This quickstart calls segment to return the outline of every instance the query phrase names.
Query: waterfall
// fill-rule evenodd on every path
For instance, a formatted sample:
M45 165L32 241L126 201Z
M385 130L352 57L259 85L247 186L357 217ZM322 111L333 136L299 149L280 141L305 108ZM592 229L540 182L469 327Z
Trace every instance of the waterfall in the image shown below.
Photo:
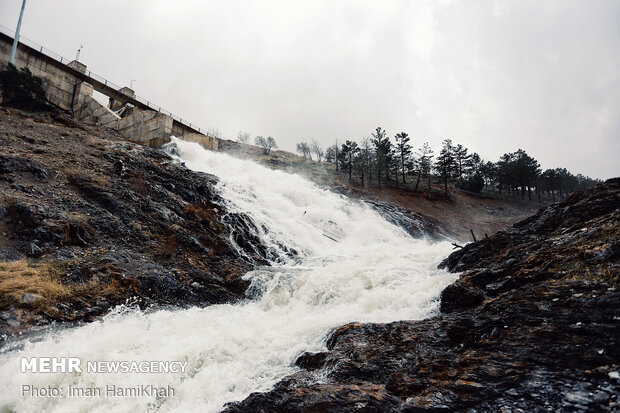
M437 269L437 265L452 249L448 242L432 242L424 238L415 239L362 203L328 191L297 175L267 168L250 161L203 149L198 144L173 139L166 150L191 169L219 176L218 188L229 212L243 212L253 219L259 236L277 259L269 266L258 267L244 276L251 282L249 299L237 304L214 305L207 308L142 310L121 306L98 321L79 327L50 331L46 335L9 342L0 353L0 411L49 412L84 411L100 412L119 411L219 411L225 403L243 399L253 392L269 390L277 381L297 370L293 363L302 352L325 350L325 337L330 330L348 322L387 322L396 320L425 318L437 310L439 293L457 277ZM185 373L20 373L20 360L25 357L78 357L83 361L125 360L132 361L187 361ZM104 389L103 397L22 397L22 385L40 388L56 387L66 391L68 387ZM174 388L174 396L106 397L105 386L129 387L141 385ZM293 248L297 255L285 254Z

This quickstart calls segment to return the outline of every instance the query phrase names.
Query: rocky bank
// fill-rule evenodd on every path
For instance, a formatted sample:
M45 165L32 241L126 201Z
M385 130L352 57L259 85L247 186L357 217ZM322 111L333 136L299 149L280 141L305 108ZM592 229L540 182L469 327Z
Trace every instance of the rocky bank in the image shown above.
M421 321L402 321L386 324L348 324L337 329L326 337L327 352L300 355L297 361L301 371L281 381L271 392L251 394L246 400L228 406L228 412L358 411L373 412L393 411L414 412L462 411L469 412L498 411L504 412L565 411L617 411L620 386L620 294L618 290L620 267L620 179L616 178L582 193L576 193L503 231L453 253L440 265L450 270L462 272L458 281L444 290L441 297L441 314Z
M0 117L0 263L0 341L34 326L45 326L53 322L72 322L89 321L119 304L141 305L204 305L234 301L243 297L247 284L241 277L256 263L264 263L269 252L252 234L253 223L245 215L228 213L215 190L216 176L191 171L177 164L165 152L126 142L114 130L78 123L62 113L28 113L10 109L1 109Z
M450 270L461 272L460 279L441 293L441 313L427 320L374 324L351 323L328 334L325 353L299 355L299 371L277 384L271 392L250 395L246 400L228 406L228 412L254 411L617 411L620 382L620 295L618 288L620 245L620 179L614 179L582 193L574 194L501 232L456 251L440 265ZM163 306L207 305L244 299L247 283L241 276L255 265L274 258L253 234L254 223L245 215L228 213L217 193L217 179L211 175L193 172L174 162L165 152L129 143L112 130L81 124L61 113L27 113L4 108L0 112L0 306L0 340L55 322L87 323L116 305ZM392 221L416 233L441 232L437 223L406 213L390 204L375 201L372 205Z

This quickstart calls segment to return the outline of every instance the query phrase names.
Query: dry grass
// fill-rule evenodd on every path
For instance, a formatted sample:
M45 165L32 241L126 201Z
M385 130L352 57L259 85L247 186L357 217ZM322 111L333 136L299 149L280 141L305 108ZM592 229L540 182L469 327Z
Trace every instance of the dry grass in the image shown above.
M218 233L226 233L226 228L218 221L218 214L217 210L215 206L211 204L199 203L194 204L186 205L185 212L188 214L193 214L201 220L207 223L211 229Z
M38 311L51 311L51 307L59 303L66 303L78 298L87 301L97 297L113 298L123 294L128 291L136 292L139 287L139 282L133 278L126 278L114 267L108 268L104 266L99 267L89 280L83 283L66 285L63 281L64 268L60 265L47 263L29 263L25 260L6 262L0 262L0 309L6 309L12 306ZM37 300L29 303L22 302L25 294L35 294L41 297Z
M54 303L65 300L71 297L73 293L70 288L62 284L61 279L62 272L60 268L50 264L30 264L25 260L6 262L0 263L0 308L7 308L14 305L20 307L46 307ZM22 303L23 296L28 293L40 295L40 299L31 303Z
M217 215L212 206L210 209L208 206L201 203L196 204L191 204L186 206L185 211L186 213L195 215L201 219L207 222L213 221L213 220L217 219Z
M170 234L165 237L163 242L161 245L162 252L165 254L168 254L173 256L177 254L179 244L177 236L173 234Z
M620 273L617 267L612 264L602 264L594 267L590 267L583 261L577 259L566 262L556 264L552 269L565 275L561 278L564 280L580 280L599 281L616 286L620 286Z
M148 184L142 171L138 171L131 176L128 181L130 187L135 193L139 194L143 194L147 193L148 189Z

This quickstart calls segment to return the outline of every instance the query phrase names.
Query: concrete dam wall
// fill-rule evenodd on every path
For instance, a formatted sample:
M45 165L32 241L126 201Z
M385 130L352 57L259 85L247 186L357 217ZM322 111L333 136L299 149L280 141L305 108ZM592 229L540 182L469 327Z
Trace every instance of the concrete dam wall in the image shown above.
M136 95L134 91L127 87L120 87L89 71L85 65L75 60L71 61L56 54L33 42L28 41L22 37L19 42L14 64L18 68L26 67L35 75L43 79L45 92L49 101L62 108L71 111L78 120L91 124L102 125L117 130L130 141L156 148L170 141L170 135L199 143L207 149L218 150L220 139L211 136L204 130ZM12 34L0 29L0 66L8 65L13 39ZM95 90L110 98L107 106L101 103L93 97Z

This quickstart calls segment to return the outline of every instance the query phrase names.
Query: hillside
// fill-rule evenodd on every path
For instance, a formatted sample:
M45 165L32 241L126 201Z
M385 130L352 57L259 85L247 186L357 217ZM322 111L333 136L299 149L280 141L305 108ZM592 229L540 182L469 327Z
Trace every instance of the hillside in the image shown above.
M0 301L0 335L10 336L35 326L45 326L54 321L67 322L90 321L117 305L129 302L144 307L151 305L204 305L233 301L244 297L247 283L239 278L256 263L264 263L265 248L251 233L252 222L241 214L228 214L214 190L218 178L211 175L192 172L175 164L163 152L127 142L118 132L108 128L84 124L64 114L52 112L32 113L6 108L0 112L0 136L4 137L0 160L0 246L0 271L3 276ZM274 168L299 173L337 192L368 201L386 217L415 235L426 234L468 239L470 227L480 236L504 228L534 207L530 205L475 197L457 190L452 200L389 188L350 186L345 176L330 169L330 165L307 161L293 154L278 151L266 157L253 147L241 153ZM230 241L231 235L250 258L240 255ZM234 144L225 150L240 155Z
M234 301L243 298L248 283L240 279L256 262L265 263L256 251L261 251L261 242L249 233L250 220L241 214L228 214L215 191L216 177L191 171L174 163L169 156L160 151L124 141L118 133L107 128L85 125L60 114L48 113L34 114L7 109L0 111L0 134L3 144L0 154L0 257L0 338L13 335L33 326L44 326L55 321L89 321L119 304L150 305L204 305ZM230 241L231 236L246 250L247 258L241 255Z
M356 177L353 183L349 182L347 173L335 172L335 164L319 163L285 151L273 151L268 155L264 155L261 149L252 145L245 145L230 141L222 141L220 149L234 156L248 158L275 169L280 169L301 175L320 185L342 194L363 200L388 203L399 208L403 213L428 220L438 233L450 238L465 242L472 241L470 229L480 238L493 234L534 213L544 205L536 201L529 202L518 199L509 199L501 198L496 195L472 194L450 186L450 197L446 198L443 193L443 184L434 177L432 181L432 192L415 191L391 186L378 186L375 181L362 186Z
M253 394L243 401L228 406L229 411L352 411L363 407L371 411L454 411L516 409L531 411L543 406L551 410L613 410L617 408L620 295L617 291L620 253L619 182L618 178L539 210L535 215L456 251L441 264L451 271L462 272L459 280L442 291L440 315L420 321L398 321L386 324L350 323L335 329L327 336L327 352L301 354L295 363L301 370L279 382L270 392ZM164 152L129 143L111 129L84 125L60 113L30 113L7 109L0 111L0 136L4 136L0 162L0 276L0 332L1 340L57 322L75 324L93 321L117 305L190 307L233 302L245 298L248 282L241 277L258 264L267 264L267 247L253 233L254 222L245 214L227 211L217 191L218 177L184 168ZM480 233L503 227L531 207L518 202L480 198L454 190L452 199L431 198L391 188L355 187L323 164L305 162L294 155L278 152L272 156L252 155L262 163L278 169L301 172L319 184L366 201L399 225L430 233L468 238L470 226Z

